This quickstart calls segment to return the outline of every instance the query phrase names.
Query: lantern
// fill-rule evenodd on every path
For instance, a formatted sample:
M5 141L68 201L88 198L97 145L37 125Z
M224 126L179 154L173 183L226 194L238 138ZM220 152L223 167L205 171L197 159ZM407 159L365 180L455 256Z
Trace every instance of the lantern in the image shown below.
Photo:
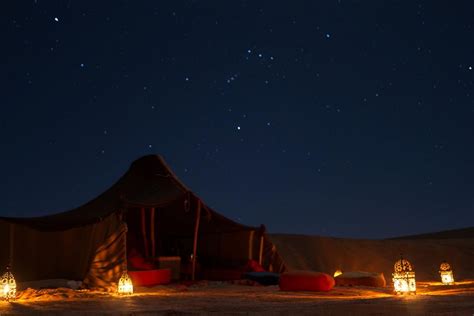
M117 288L118 294L124 295L128 295L133 294L133 285L132 281L128 275L126 271L125 270L122 274L121 278L119 279L118 286L118 290Z
M334 273L334 277L336 277L342 274L342 271L340 270L336 270Z
M416 287L415 274L409 261L401 257L401 259L396 262L394 266L394 271L392 280L394 285L394 289L397 294L406 294L404 293L412 294L416 294Z
M13 275L10 271L10 267L8 265L6 270L7 271L3 274L0 280L0 298L1 298L8 301L16 298L16 283L15 279Z
M450 285L454 284L454 281L453 272L450 265L446 262L442 262L440 266L440 271L439 271L441 279L441 282L446 285Z

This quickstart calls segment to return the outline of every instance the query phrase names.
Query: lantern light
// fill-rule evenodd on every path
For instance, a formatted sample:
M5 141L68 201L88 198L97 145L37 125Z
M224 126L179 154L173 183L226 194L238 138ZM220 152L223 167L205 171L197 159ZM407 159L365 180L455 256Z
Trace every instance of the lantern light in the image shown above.
M126 271L125 270L122 274L121 278L119 279L118 286L118 294L124 295L128 295L133 294L133 284L131 279L128 275Z
M442 283L446 285L450 285L454 284L454 281L453 272L449 263L445 262L443 262L442 264L441 262L439 273L440 273L441 281Z
M401 257L401 259L396 262L394 266L394 271L392 280L394 285L394 289L397 294L406 294L404 293L412 294L416 294L416 286L415 273L413 270L412 266L409 261Z
M16 288L17 288L15 279L13 275L10 271L10 267L8 266L7 265L6 271L2 276L0 280L0 297L1 299L9 301L15 299L16 295Z
M342 271L341 270L337 270L335 271L333 276L336 277L342 274Z

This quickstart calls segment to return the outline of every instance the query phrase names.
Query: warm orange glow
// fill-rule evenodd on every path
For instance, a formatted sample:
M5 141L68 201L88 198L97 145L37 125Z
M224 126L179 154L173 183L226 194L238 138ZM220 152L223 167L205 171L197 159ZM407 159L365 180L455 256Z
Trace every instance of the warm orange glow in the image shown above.
M133 285L132 281L128 275L126 271L124 271L118 283L118 290L117 288L118 294L127 295L133 294Z
M412 267L409 261L402 258L395 263L394 267L394 271L392 280L394 285L394 289L397 294L413 293L414 295L416 292L416 286L415 273L412 269Z
M342 271L340 270L336 270L334 273L334 277L336 277L342 274Z
M441 281L443 284L450 285L454 284L454 279L453 272L450 265L446 262L442 262L440 266L440 271L439 271L441 279Z
M7 273L6 271L2 276L0 280L0 298L8 301L16 298L16 282L14 277L12 273L7 269Z

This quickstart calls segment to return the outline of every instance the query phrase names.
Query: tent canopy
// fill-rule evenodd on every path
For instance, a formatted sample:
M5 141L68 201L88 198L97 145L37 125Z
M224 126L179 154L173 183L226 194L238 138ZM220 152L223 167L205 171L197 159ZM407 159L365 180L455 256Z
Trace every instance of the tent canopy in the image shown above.
M165 218L171 219L167 223L173 222L179 225L166 226L177 233L181 230L188 232L188 227L194 225L194 217L190 211L198 197L183 184L169 168L162 157L158 155L148 155L134 161L128 171L110 188L91 201L77 208L56 214L38 217L22 218L10 218L0 217L0 220L21 224L43 231L56 231L65 230L98 222L115 212L121 212L128 208L155 208L160 210ZM201 226L202 232L251 230L256 228L243 225L235 222L219 214L207 206L203 205L204 211L202 215L208 219ZM211 217L214 225L206 225Z

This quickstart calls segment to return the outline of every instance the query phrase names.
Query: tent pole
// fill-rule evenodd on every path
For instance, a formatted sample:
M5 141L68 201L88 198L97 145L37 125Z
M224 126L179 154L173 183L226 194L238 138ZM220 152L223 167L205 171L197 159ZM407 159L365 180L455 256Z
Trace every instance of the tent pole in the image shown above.
M260 237L259 257L259 264L262 265L263 257L263 249L264 241L264 237L262 234Z
M146 222L145 213L145 208L141 208L141 223L142 235L144 243L145 255L147 259L149 256L148 242L146 234L146 225L145 220Z
M264 237L266 229L264 225L261 225L259 229L260 238L259 253L259 261L258 261L261 266L263 262L263 253L264 241Z
M196 262L197 244L198 234L200 221L201 207L201 202L198 198L198 201L196 213L196 217L194 233L193 251L192 266L192 273L191 277L193 281L195 280L196 266Z
M151 208L150 218L151 226L150 230L151 244L151 255L153 260L155 260L155 251L156 253L155 244L155 207Z

